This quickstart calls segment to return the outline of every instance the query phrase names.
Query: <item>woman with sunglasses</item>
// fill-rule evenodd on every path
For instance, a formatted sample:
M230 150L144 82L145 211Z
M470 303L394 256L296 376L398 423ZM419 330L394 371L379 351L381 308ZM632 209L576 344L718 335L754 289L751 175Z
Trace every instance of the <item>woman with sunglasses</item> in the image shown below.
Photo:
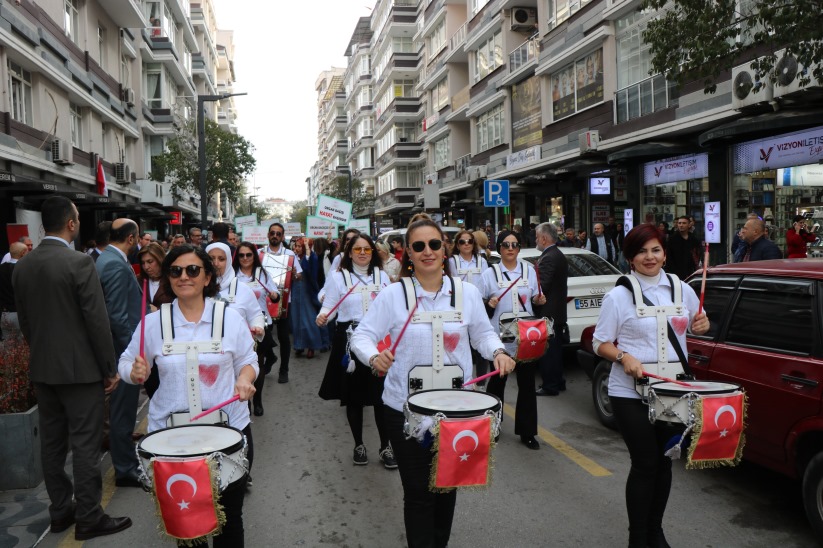
M318 293L320 289L317 284L317 276L319 265L316 255L309 249L305 238L299 237L293 240L291 248L303 272L303 276L293 282L291 292L292 302L289 315L293 337L293 343L295 355L300 357L306 349L306 357L310 359L314 357L314 350L322 347L322 338L319 327L314 322L319 309Z
M352 228L350 228L345 231L332 256L332 260L330 270L332 272L337 272L339 269L340 263L344 254L346 247L353 238L360 234L359 230Z
M206 251L214 265L219 286L219 292L216 298L225 301L243 317L255 340L261 341L264 335L265 319L261 308L253 291L245 284L235 280L235 273L229 262L232 258L232 254L228 245L220 242L215 242L206 246Z
M501 314L514 312L524 316L534 316L532 304L544 305L546 301L546 297L538 292L537 276L532 266L518 259L521 246L520 234L505 229L499 235L497 241L497 249L502 258L499 268L489 268L483 274L487 304L494 311L491 319L491 323L496 333L500 334L500 320ZM535 437L537 433L537 405L535 389L535 376L536 362L518 363L517 372L518 393L515 417L515 434L520 436L522 443L530 449L539 450L539 444ZM488 382L487 391L504 401L506 377L494 376ZM514 343L507 343L506 348L508 352L515 354ZM500 295L512 284L516 284L501 300ZM501 288L501 281L506 286Z
M382 397L384 378L372 375L370 368L350 354L348 346L349 334L354 331L373 301L380 292L391 283L386 273L380 270L381 262L377 254L374 243L368 235L360 234L346 245L340 264L340 270L330 274L326 282L324 305L316 319L317 326L326 326L331 309L340 303L336 310L337 322L325 375L318 394L325 400L339 399L342 406L346 406L346 414L354 440L353 461L355 465L368 465L367 451L363 439L363 422L364 406L373 406L375 421L380 439L379 457L385 468L394 470L397 466L385 427Z
M429 490L430 467L435 454L415 439L407 439L402 429L405 421L403 407L410 393L409 376L413 369L432 364L434 351L433 324L428 322L409 322L403 337L397 342L396 355L389 349L379 350L377 346L389 334L395 342L408 318L408 311L404 283L395 283L380 292L352 337L351 347L362 362L367 363L377 372L386 375L383 396L389 437L399 466L404 495L404 518L408 545L413 548L448 545L456 500L456 490L438 494ZM431 220L424 218L411 223L406 234L406 246L401 277L411 278L418 301L418 310L455 312L457 303L452 304L452 293L459 280L449 277L449 267L444 255L443 234L439 226ZM491 327L479 291L470 284L462 284L462 320L443 322L443 338L454 342L454 346L444 347L444 362L450 366L457 366L462 370L464 382L470 380L472 373L471 347L477 349L483 357L494 361L494 367L506 375L514 369L515 363L506 353L502 343Z
M273 350L276 345L274 341L272 332L273 326L271 318L268 313L267 300L271 299L275 301L279 298L276 284L262 267L256 246L249 242L244 241L238 245L233 262L233 267L237 279L248 286L253 292L264 315L265 320L264 335L256 350L258 355L258 365L262 373L257 378L255 382L256 391L253 400L253 411L255 416L262 416L264 412L262 404L262 396L266 375L271 372L272 366L277 360Z
M226 307L223 326L222 351L215 353L202 352L197 357L201 370L217 371L206 379L202 373L199 382L201 409L207 409L238 394L241 399L222 408L228 416L229 425L243 432L247 439L249 463L253 462L253 443L247 402L255 391L253 384L258 372L252 338L240 314L230 307ZM216 296L219 288L216 282L218 275L212 262L203 250L189 245L183 245L170 250L162 265L162 285L175 296L170 309L175 342L208 341L212 339L212 321L214 302L210 297ZM141 325L137 327L128 347L119 359L118 368L123 381L132 384L139 384L148 377L150 370L157 369L161 382L149 405L148 432L164 429L171 414L189 410L186 386L188 381L186 358L184 354L165 355L162 350L164 342L161 326L161 313L153 313L146 316L144 357L140 356ZM227 521L220 535L213 537L213 546L242 546L244 539L242 512L246 481L233 482L222 494L220 502L224 507Z

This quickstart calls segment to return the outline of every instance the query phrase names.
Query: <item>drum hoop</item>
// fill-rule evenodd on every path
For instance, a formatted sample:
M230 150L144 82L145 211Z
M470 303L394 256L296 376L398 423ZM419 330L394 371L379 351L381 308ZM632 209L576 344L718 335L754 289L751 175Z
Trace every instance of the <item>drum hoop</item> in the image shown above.
M136 451L140 457L148 459L155 457L188 458L207 456L217 453L222 453L227 455L231 455L241 451L245 443L245 437L242 431L230 426L224 425L209 425L198 424L194 425L187 425L163 428L148 434L137 443ZM191 427L212 427L230 429L237 433L241 437L238 441L227 447L217 449L209 451L194 453L172 455L160 453L156 453L144 448L142 444L156 434L173 429L178 430L181 428L189 428Z
M445 410L429 408L415 403L411 401L412 398L421 394L436 392L456 392L459 390L451 389L431 389L417 392L409 397L406 402L409 410L415 413L430 416L440 413L449 418L469 418L478 416L488 411L498 412L502 407L500 400L497 396L487 393L482 393L483 396L494 398L495 404L491 407L485 407L477 409L467 410ZM466 390L460 390L463 392L470 393L474 393L474 391Z
M657 396L681 397L681 396L692 393L698 396L725 394L729 394L741 391L741 386L733 383L716 383L725 385L724 388L697 389L686 387L674 388L677 386L672 383L664 382L650 384L649 389L651 392L653 390ZM660 384L669 384L673 387L659 387ZM700 381L703 382L712 382L710 381Z

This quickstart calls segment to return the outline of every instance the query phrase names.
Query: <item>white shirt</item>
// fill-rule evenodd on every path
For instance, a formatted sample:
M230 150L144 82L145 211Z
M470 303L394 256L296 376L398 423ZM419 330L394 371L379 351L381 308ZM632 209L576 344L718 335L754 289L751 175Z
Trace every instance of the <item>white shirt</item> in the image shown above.
M365 285L373 283L373 275L367 274L351 273L351 284L358 284L334 312L340 322L360 321L363 316L363 298L360 288ZM324 294L323 307L319 313L327 314L349 290L346 286L342 272L336 271L326 278L326 282L323 289ZM392 284L387 274L381 270L380 274L381 280L380 285L382 289ZM366 297L374 301L380 292L372 292Z
M450 257L449 262L450 260L451 275L459 278L465 282L470 283L479 289L483 294L485 291L485 285L482 279L482 274L490 267L484 257L480 256L480 274L470 273L458 274L458 270L465 270L477 268L477 263L474 257L467 262L460 254Z
M261 272L261 279L256 279L243 273L242 270L237 270L236 277L240 283L243 283L249 287L256 298L267 324L269 319L268 309L266 300L269 293L278 291L276 286L268 275L264 269Z
M237 312L228 306L225 311L223 353L199 353L201 405L204 410L233 397L236 379L243 367L249 365L258 373L257 357L248 327ZM150 401L148 430L151 432L166 427L166 421L171 413L188 411L186 375L186 358L184 354L162 355L161 312L157 311L146 316L145 343L145 359L151 367L157 366L160 380L159 388ZM176 298L172 304L175 341L211 341L213 300L207 298L202 316L197 323L187 321L181 313ZM139 353L141 327L139 324L128 347L119 359L118 370L123 382L132 384L130 376L135 358ZM241 430L250 424L248 402L235 401L222 409L229 415L229 425Z
M604 259L608 259L608 253L610 248L612 248L612 243L606 239L605 234L598 236L593 236L597 239L598 245L598 255ZM585 248L586 250L591 251L591 240L587 238Z
M494 351L505 347L490 325L479 291L471 284L463 284L463 322L444 322L444 337L447 341L445 363L459 365L464 372L464 382L471 379L473 369L470 344L486 359L492 360ZM352 336L351 347L362 362L367 364L369 359L378 352L376 344L390 334L394 344L409 315L403 283L393 283L380 292ZM409 396L408 380L409 373L415 365L432 364L432 323L410 323L396 350L395 360L386 377L383 393L383 403L398 411L402 411L404 403ZM444 277L443 290L436 293L425 292L415 281L417 297L422 297L418 308L423 311L442 310L455 310L450 305L450 281Z
M160 280L155 280L149 279L148 283L149 293L149 299L151 302L154 298L158 289L159 289Z
M264 253L260 255L261 262L266 254L270 254L278 256L290 256L294 257L293 266L294 270L293 274L302 274L302 267L299 260L293 251L281 244L279 248L276 252L272 250L271 246L267 246L263 249ZM292 291L289 291L288 302L292 303ZM279 289L275 292L280 293ZM292 283L295 281L293 277Z
M249 328L265 326L265 319L257 299L253 291L244 283L238 280L234 303L229 303L229 308L238 312ZM218 297L223 300L227 300L229 295L229 288L219 291ZM225 268L232 268L228 266Z
M606 342L618 341L619 349L635 357L642 363L658 363L657 344L657 317L638 318L631 292L624 287L615 287L604 296L599 318L593 336L597 341ZM608 392L610 396L640 399L640 395L636 392L634 379L624 373L623 365L613 362L610 375ZM671 284L662 269L657 285L652 285L637 276L643 293L654 305L672 305ZM684 310L690 326L699 305L699 300L693 289L681 281ZM667 357L669 361L678 361L677 354L667 338ZM685 355L687 352L685 333L676 335Z
M501 313L511 313L513 309L512 293L517 291L520 304L517 311L522 313L525 307L525 315L534 316L531 299L538 294L536 274L532 271L527 274L528 286L521 286L522 279L518 280L517 285L508 291L499 301L490 320L493 328L499 336L500 331L499 320ZM493 296L500 296L507 289L499 287L495 274L494 268L489 268L482 274L482 280L484 284L484 298L488 299ZM507 287L523 274L523 270L531 268L528 264L518 259L517 266L512 270L508 270L501 261L499 265L502 274L508 273L509 280L503 274L502 278ZM516 346L513 342L506 344L506 350L513 356L516 350Z

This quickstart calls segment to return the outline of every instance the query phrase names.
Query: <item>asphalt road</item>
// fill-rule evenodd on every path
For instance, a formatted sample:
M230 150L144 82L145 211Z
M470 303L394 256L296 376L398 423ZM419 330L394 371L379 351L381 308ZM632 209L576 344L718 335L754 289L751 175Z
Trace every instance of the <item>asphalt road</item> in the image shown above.
M371 464L358 468L351 463L353 444L342 407L316 397L328 353L311 359L293 359L289 384L276 384L276 372L269 376L264 396L265 416L256 419L253 428L255 444L254 485L244 503L246 546L294 546L386 547L405 546L401 487L398 472L385 470L377 460L378 440L372 414L366 410L365 435ZM539 398L540 451L528 451L513 433L513 404L516 397L516 382L509 382L503 432L494 454L493 485L487 489L459 493L450 548L557 546L561 547L626 546L628 535L623 493L629 465L627 450L618 434L600 425L592 409L590 381L570 361L567 365L568 390L557 397ZM819 546L805 519L797 484L756 466L744 464L736 468L686 471L682 460L675 463L674 484L663 528L672 547L804 547ZM106 478L106 511L113 516L130 515L135 525L121 534L86 541L85 546L175 546L159 534L151 497L137 489L114 488L111 473ZM81 546L73 540L73 528L62 534L46 534L39 546Z

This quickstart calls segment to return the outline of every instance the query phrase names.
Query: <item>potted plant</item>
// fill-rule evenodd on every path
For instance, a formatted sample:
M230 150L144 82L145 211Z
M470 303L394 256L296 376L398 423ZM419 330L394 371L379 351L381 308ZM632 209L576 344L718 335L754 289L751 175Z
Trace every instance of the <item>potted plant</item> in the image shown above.
M4 471L0 476L0 490L28 488L37 486L43 479L40 451L39 416L33 386L29 378L29 348L23 338L0 341L0 462L3 462Z

